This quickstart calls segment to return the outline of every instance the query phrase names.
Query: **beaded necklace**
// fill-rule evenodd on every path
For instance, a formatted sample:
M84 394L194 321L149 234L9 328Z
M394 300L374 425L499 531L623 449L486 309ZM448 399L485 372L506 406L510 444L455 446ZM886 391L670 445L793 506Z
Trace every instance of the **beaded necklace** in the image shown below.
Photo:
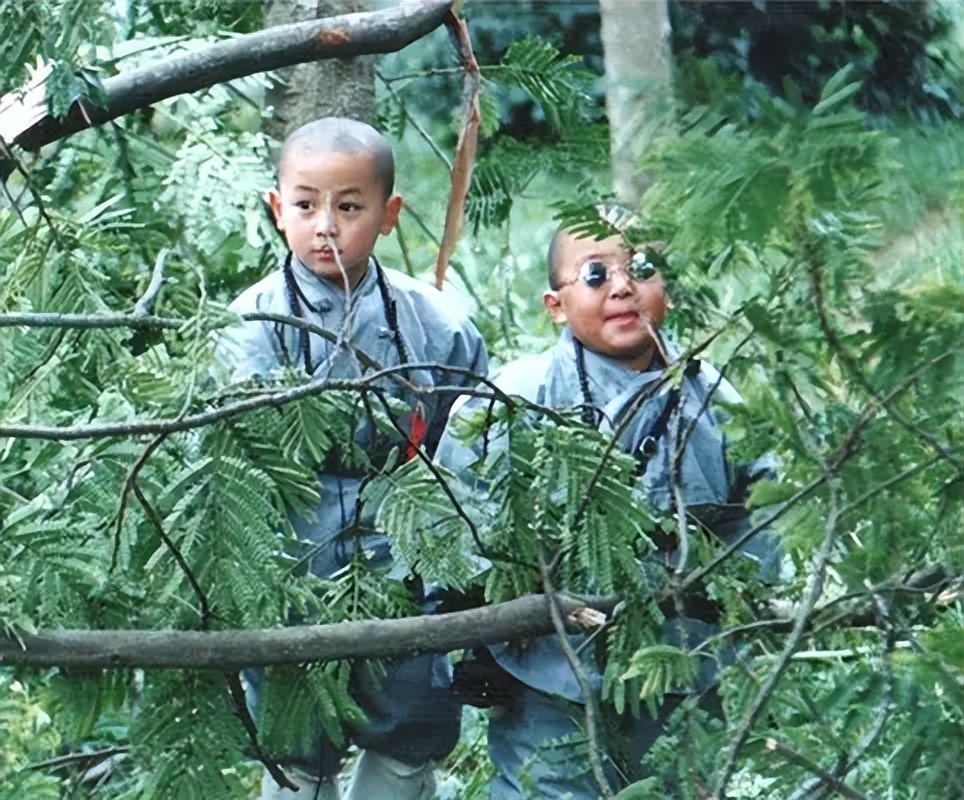
M582 420L589 427L598 428L604 417L603 410L596 406L590 388L585 362L585 352L583 344L573 335L573 342L576 369L582 397L580 412ZM649 459L656 454L659 440L666 432L672 414L678 405L680 397L680 389L674 388L668 392L665 404L649 432L641 442L639 456ZM613 419L612 424L618 424Z
M385 272L376 259L372 257L375 265L376 279L382 301L386 321L393 334L393 339L401 365L409 364L409 355L398 324L397 305ZM287 298L292 315L303 320L305 307L317 314L322 313L322 308L312 304L305 296L295 278L292 267L292 253L289 249L283 267ZM313 375L316 368L311 355L310 334L306 329L299 329L299 350L308 374ZM284 344L284 337L278 334L286 358L290 360Z

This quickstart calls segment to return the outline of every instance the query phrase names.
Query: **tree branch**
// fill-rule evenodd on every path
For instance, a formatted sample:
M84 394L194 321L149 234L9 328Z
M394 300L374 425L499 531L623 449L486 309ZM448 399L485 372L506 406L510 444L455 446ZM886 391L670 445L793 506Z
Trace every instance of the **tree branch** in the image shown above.
M603 765L602 756L604 752L599 733L599 721L598 694L594 691L576 652L569 640L562 609L558 601L558 595L554 592L549 569L543 550L541 538L536 530L536 550L540 575L546 594L549 599L549 608L552 624L557 636L558 642L578 684L584 703L584 717L588 748L588 757L593 776L602 797L607 800L613 796Z
M112 423L99 423L59 426L20 424L0 425L0 437L41 439L63 441L167 434L192 430L268 407L278 408L289 403L329 391L368 391L382 379L392 377L401 372L418 369L443 369L451 373L479 378L468 369L442 365L435 362L417 362L385 368L356 379L317 379L285 389L247 398L224 406L190 415L180 415L176 418ZM492 398L493 392L486 389L458 386L439 386L429 387L410 385L410 391L420 396L448 393ZM509 405L513 405L513 401L496 388L494 393Z
M227 682L229 693L236 713L249 739L253 752L254 757L263 764L267 771L280 787L296 792L300 789L290 780L276 761L268 756L263 750L260 744L256 724L248 707L243 686L240 675L235 672L225 672L224 676Z
M158 535L171 554L198 598L199 606L199 619L202 630L207 628L211 615L211 607L205 594L184 556L164 530L162 518L155 508L151 505L135 480L131 480L130 484L132 491L140 503Z
M868 800L868 797L856 791L804 755L772 738L767 738L765 748L782 756L787 760L803 768L817 776L836 793L851 800Z
M766 707L779 682L789 666L792 657L803 637L823 590L826 572L837 536L840 510L839 501L839 490L835 483L833 474L829 472L826 476L830 489L830 506L823 540L815 558L810 584L805 600L796 614L794 626L773 670L762 684L728 749L725 765L714 794L715 800L724 800L726 788L735 772L740 752L748 740L753 726Z
M146 316L152 312L164 280L164 263L169 252L168 248L162 248L158 254L154 265L148 287L143 295L135 304L132 314L139 317Z
M32 634L0 633L0 664L20 664L36 667L58 666L82 669L126 668L170 668L238 670L248 667L355 658L395 657L418 652L446 652L506 641L519 640L556 632L545 595L529 595L506 602L466 611L393 620L358 621L257 630L185 631L117 630L63 630ZM621 602L619 597L579 597L560 595L558 612L567 618L580 609L590 608L610 613ZM799 624L800 616L793 618L765 620L719 633L715 639L763 627L784 632ZM862 606L832 619L832 627L865 627L875 623ZM814 616L805 614L804 631L813 633ZM908 586L892 587L893 591L919 593L924 590Z
M111 630L62 630L16 635L5 633L0 636L0 665L18 664L42 668L53 666L78 669L165 668L240 670L249 667L336 660L348 658L379 658L398 657L419 653L438 653L539 636L554 632L547 595L528 595L505 603L453 613L391 620L358 621L257 630L185 631ZM574 598L562 595L558 600L560 612L567 615L586 606L607 612L616 604L613 598Z
M107 79L103 81L104 107L75 102L61 120L46 112L37 122L37 107L45 108L45 83L23 93L23 97L5 105L0 113L0 136L28 150L34 150L81 130L98 125L168 98L192 92L245 76L312 61L398 51L440 26L450 12L452 0L420 0L404 3L382 11L350 14L281 26L224 40L194 51L179 53Z

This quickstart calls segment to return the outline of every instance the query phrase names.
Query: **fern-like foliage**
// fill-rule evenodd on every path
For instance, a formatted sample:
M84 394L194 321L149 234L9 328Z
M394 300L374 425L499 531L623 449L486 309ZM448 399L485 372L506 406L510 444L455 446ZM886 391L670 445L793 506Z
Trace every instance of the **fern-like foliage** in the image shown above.
M584 68L579 57L562 55L555 47L536 37L528 37L510 45L496 71L500 85L517 86L525 90L539 105L552 125L557 128L580 121L580 117L590 100L586 86L591 76Z
M119 796L163 799L174 796L199 800L210 798L235 798L243 794L239 773L234 768L243 754L246 743L222 675L184 672L167 674L150 684L142 700L157 712L150 715L138 715L130 729L131 757L145 772L154 776L154 780L143 784L135 783Z

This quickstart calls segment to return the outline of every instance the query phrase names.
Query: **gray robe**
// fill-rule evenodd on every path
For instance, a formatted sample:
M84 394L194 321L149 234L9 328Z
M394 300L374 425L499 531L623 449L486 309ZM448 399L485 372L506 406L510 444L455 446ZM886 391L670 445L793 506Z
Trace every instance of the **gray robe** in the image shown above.
M348 309L342 286L316 276L293 259L292 270L305 302L301 302L304 320L338 335L344 333L345 344L338 345L312 332L309 336L312 379L355 378L372 371L351 349L360 350L384 368L399 365L399 353L376 278L374 261L350 297ZM458 313L454 304L429 285L388 268L385 272L397 310L397 323L405 345L408 363L436 363L438 368L410 370L407 378L423 387L475 385L471 377L446 370L446 366L465 368L476 376L487 373L487 353L482 337L466 315ZM292 524L305 546L302 554L314 574L328 577L347 564L359 545L373 555L373 565L389 563L388 538L372 530L359 534L355 518L356 500L365 475L336 463L319 475L320 502L312 520L292 514ZM304 369L299 330L291 326L259 321L248 321L227 330L218 344L219 359L233 380L276 376L285 365ZM417 411L425 430L423 445L432 453L455 397L454 393L414 397L393 380L382 379L379 386ZM277 270L246 290L229 307L239 314L254 312L292 315L282 270ZM377 460L381 451L403 444L401 437L384 439L360 412L361 421L355 436L356 443ZM399 421L408 432L412 421L408 413Z
M744 509L728 505L735 475L726 455L726 445L718 416L718 403L733 405L743 402L731 385L712 367L702 362L697 373L685 376L675 402L683 418L682 431L690 431L680 469L680 484L687 509L725 542L734 540L750 526ZM640 485L649 504L659 514L671 514L676 507L671 484L671 443L676 432L675 415L668 431L656 430L665 424L667 403L674 402L671 388L665 384L640 406L626 427L623 419L642 390L656 383L666 372L661 366L640 373L617 361L584 349L584 363L593 404L601 414L601 431L621 430L619 442L629 454L644 450L648 459ZM503 392L555 409L575 409L585 403L577 371L573 338L568 328L564 328L556 345L548 351L508 363L491 378ZM583 702L581 691L555 636L549 636L527 643L525 649L512 642L489 647L500 666L529 687L576 702ZM479 457L481 451L460 441L447 430L440 443L435 459L462 475ZM706 621L686 618L682 626L679 620L668 620L663 629L668 642L680 645L680 630L685 631L689 648L698 645L718 629ZM773 540L759 535L741 549L760 564L762 579L775 580L780 554ZM701 659L701 672L694 689L705 690L715 679L715 666L710 659ZM598 690L603 679L586 649L584 661L588 677ZM456 407L454 415L472 414L486 402L473 398ZM678 553L653 555L674 565ZM497 435L489 443L489 452L505 444ZM671 360L679 357L679 352L670 344L666 345Z
M400 365L399 347L377 279L375 261L349 298L339 285L317 277L295 260L291 263L303 319L334 334L338 343L312 332L308 337L310 364L306 365L300 330L289 325L268 321L245 321L226 330L216 346L221 367L234 382L257 377L269 379L292 367L308 373L312 379L358 378L377 368L356 353L360 350L382 368ZM354 743L415 767L445 757L458 741L461 708L449 689L451 674L446 656L423 655L387 664L385 678L373 686L362 668L353 672L353 690L368 719L353 735ZM393 270L384 270L408 364L437 364L406 372L409 382L428 388L440 386L468 387L487 371L487 352L480 334L465 314L433 287ZM392 567L390 538L373 528L369 512L358 513L358 497L367 474L364 470L331 456L318 477L320 501L309 518L288 512L299 542L285 542L286 552L314 574L328 578L350 563L355 553L362 550L370 567ZM417 396L396 382L384 377L377 385L407 408L398 420L403 430L432 454L456 393ZM294 315L283 270L277 270L242 293L229 307L234 312ZM406 451L408 444L399 433L378 431L359 403L354 440L377 466L394 446ZM338 770L338 751L319 731L318 740L307 752L291 754L284 760L323 776ZM256 705L261 673L249 670L250 704ZM453 373L447 367L465 368L470 374ZM399 566L394 575L404 577L406 568Z

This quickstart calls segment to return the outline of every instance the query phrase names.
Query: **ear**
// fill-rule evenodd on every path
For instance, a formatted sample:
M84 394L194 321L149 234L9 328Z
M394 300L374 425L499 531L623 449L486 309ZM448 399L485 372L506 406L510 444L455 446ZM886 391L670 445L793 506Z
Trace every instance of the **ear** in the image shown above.
M558 325L566 324L567 320L566 314L558 295L558 291L549 290L544 293L543 298L544 305L551 320Z
M403 198L399 195L395 194L388 198L386 202L379 230L382 235L389 235L395 227L397 223L399 215L403 205Z
M263 198L270 208L274 217L277 228L282 231L285 230L281 221L281 199L279 191L275 188L265 191Z

